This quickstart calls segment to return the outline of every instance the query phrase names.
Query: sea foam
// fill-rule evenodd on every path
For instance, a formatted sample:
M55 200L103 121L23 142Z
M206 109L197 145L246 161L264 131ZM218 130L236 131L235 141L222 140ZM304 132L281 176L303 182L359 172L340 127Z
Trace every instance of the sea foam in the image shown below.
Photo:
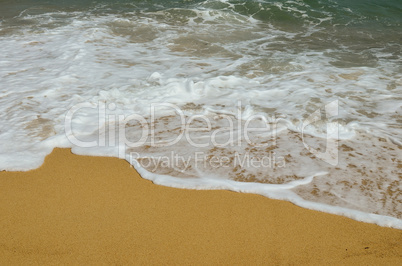
M84 11L30 13L29 9L17 17L3 20L1 26L0 86L1 132L0 168L4 170L27 170L39 167L54 147L68 147L78 154L120 157L130 161L143 177L166 186L199 189L222 189L259 194L272 198L290 201L303 207L346 216L358 220L402 229L401 176L401 129L400 125L402 78L397 60L390 59L388 48L371 50L376 59L369 56L358 64L353 64L344 57L345 51L355 49L356 42L344 40L341 33L336 41L343 41L342 47L332 46L323 41L322 46L313 44L323 38L328 38L325 21L331 20L330 13L316 21L309 16L301 34L285 25L280 26L236 10L240 8L229 1L221 1L226 7L218 9L208 1L189 8L173 8L146 11L141 9L130 12L100 12L101 7ZM300 7L278 6L282 11L299 13L301 20L306 12L292 10ZM252 128L245 134L245 128Z

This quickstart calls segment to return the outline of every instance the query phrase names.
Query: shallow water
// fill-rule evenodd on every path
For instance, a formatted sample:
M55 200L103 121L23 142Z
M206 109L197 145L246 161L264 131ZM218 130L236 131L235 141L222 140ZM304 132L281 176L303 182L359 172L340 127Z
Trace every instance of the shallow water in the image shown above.
M401 5L398 0L380 4L373 1L225 1L85 1L1 1L0 20L0 101L1 139L0 168L7 170L26 170L38 167L53 147L72 147L74 153L122 157L130 161L144 177L164 185L200 189L214 189L221 188L261 194L273 198L288 200L305 207L343 215L356 219L402 229L402 127Z

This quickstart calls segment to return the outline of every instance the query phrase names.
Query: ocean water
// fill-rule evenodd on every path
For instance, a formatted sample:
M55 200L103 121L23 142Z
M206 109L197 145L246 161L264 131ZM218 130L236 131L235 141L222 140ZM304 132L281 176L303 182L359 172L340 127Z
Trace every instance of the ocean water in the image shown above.
M241 0L169 1L44 1L8 1L0 0L0 169L12 171L38 168L54 147L70 147L75 154L123 157L134 166L142 176L158 184L182 188L205 189L222 189L259 194L272 198L290 201L303 207L346 216L361 221L402 229L402 2L398 0L383 1L363 0L354 1L316 0L296 1Z

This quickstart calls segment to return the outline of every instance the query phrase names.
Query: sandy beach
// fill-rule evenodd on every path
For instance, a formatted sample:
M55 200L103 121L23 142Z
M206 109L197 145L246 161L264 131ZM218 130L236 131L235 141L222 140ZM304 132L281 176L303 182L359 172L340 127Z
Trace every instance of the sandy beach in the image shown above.
M69 149L56 149L46 159L44 165L38 169L27 172L0 172L0 265L23 264L157 264L261 264L265 263L284 264L346 264L356 263L364 265L385 264L396 265L402 261L402 231L355 221L347 218L304 209L287 202L273 200L256 195L236 193L227 191L202 191L178 189L159 186L141 178L126 161L114 158L94 157L73 155Z

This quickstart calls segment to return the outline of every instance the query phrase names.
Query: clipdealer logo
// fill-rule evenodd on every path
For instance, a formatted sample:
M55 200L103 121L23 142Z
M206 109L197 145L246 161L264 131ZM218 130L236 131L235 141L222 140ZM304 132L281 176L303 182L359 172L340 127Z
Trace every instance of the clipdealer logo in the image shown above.
M260 114L249 116L245 119L241 119L243 115L240 100L237 105L238 109L236 116L232 116L224 114L219 115L220 119L224 119L227 125L223 128L213 128L212 116L198 115L186 116L178 106L168 103L151 103L148 117L137 114L107 114L107 111L114 111L117 106L113 103L107 104L103 102L93 103L86 102L77 104L70 108L65 117L65 133L69 141L75 146L84 148L101 147L117 147L119 158L126 158L126 148L134 148L146 145L156 148L173 146L183 139L195 150L211 146L215 147L240 146L245 142L249 145L260 148L276 144L277 124L280 120L275 117L268 118ZM338 116L339 102L335 100L325 105L323 110L318 109L310 115L302 122L301 131L301 136L304 147L317 158L333 166L338 165L338 150L339 126L337 122L329 122L329 118ZM98 113L97 139L87 140L80 140L73 131L73 124L83 118L78 115L80 110L88 107L92 113ZM155 141L158 136L155 127L155 123L159 117L157 111L174 113L180 121L179 134L173 138L162 141ZM325 151L313 148L306 141L306 128L320 121L326 124ZM126 128L131 122L139 125L141 129L137 141L132 141L126 137ZM271 142L255 143L250 138L250 134L258 132L269 132ZM195 132L210 132L209 138L204 143L196 143L190 135ZM218 135L224 131L229 135L227 142L219 142ZM264 127L252 127L252 121L263 121ZM194 121L203 121L203 127L194 127ZM260 158L261 165L266 164L267 158ZM225 163L219 163L220 167L224 167ZM108 135L108 141L106 144L106 135ZM105 124L109 128L107 133ZM185 162L187 159L182 158Z

